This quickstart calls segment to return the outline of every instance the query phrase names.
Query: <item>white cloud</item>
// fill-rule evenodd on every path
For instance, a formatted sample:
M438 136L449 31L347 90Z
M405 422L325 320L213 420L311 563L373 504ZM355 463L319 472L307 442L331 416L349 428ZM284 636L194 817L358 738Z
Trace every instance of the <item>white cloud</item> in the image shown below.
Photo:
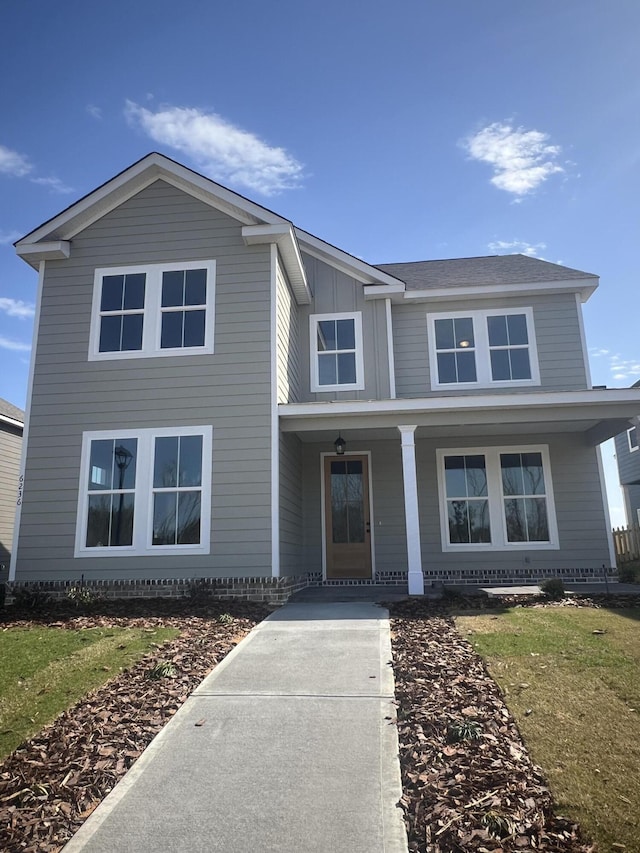
M17 240L18 238L22 236L21 232L11 230L9 231L0 231L0 245L7 245L11 244Z
M562 148L548 143L549 138L548 134L535 130L526 130L520 126L516 128L509 124L496 122L485 127L461 143L472 159L490 164L494 172L491 182L497 187L518 197L524 196L536 190L550 175L565 171L556 161Z
M93 104L89 104L86 108L87 113L96 119L101 120L103 116L101 108Z
M66 194L74 192L74 188L66 185L57 177L50 177L46 178L32 178L30 179L33 183L47 187L53 191L62 194Z
M0 311L5 313L11 317L17 317L23 319L32 318L35 313L35 306L32 304L26 303L21 300L17 300L12 298L0 297Z
M18 177L22 177L32 171L32 166L27 157L0 144L0 173L2 173Z
M201 169L214 179L245 187L268 196L284 190L298 187L303 176L303 166L283 148L270 146L252 133L235 126L220 116L212 112L208 113L196 108L163 106L155 112L128 100L124 112L131 125L140 127L151 139L186 154Z
M636 359L625 359L618 353L613 353L609 350L604 348L592 348L589 353L591 357L596 358L604 357L608 364L608 368L610 372L611 378L617 382L621 382L627 385L631 385L640 378L640 360Z
M519 253L534 257L540 257L538 251L547 249L545 243L532 244L519 240L515 239L511 241L493 241L488 244L489 250L497 254L509 253Z
M1 335L0 336L0 347L8 350L20 352L27 352L31 350L31 346L27 344L7 338Z

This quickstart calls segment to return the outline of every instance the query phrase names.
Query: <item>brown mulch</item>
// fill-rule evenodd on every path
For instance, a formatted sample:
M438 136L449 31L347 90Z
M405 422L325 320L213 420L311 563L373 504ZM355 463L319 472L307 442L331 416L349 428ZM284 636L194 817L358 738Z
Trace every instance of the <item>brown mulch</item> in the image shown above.
M518 731L496 687L473 648L457 634L446 605L412 600L391 605L394 663L403 790L402 800L411 853L502 853L533 850L554 853L587 853L593 849L581 839L578 827L554 813L554 804L539 769L531 763ZM9 853L58 853L210 670L273 608L237 600L135 600L101 603L87 612L63 604L35 613L0 608L0 628L38 624L77 628L117 626L143 627L172 626L182 631L179 637L163 645L67 711L0 763L0 852ZM592 597L566 600L564 606L640 606L640 597ZM493 608L515 604L515 598L489 602L463 597L449 603L455 609ZM150 680L147 672L156 663L169 660L176 666L176 677ZM465 720L479 740L454 740ZM540 601L527 601L524 606L546 606Z
M97 610L81 615L65 606L50 608L37 614L0 611L0 628L42 624L73 629L108 626L153 628L160 625L179 628L181 635L161 646L71 708L0 763L0 850L6 853L57 853L120 779L209 671L229 652L250 629L272 611L268 606L238 601L210 601L200 602L158 599L153 601L105 602ZM155 663L169 661L175 665L175 678L149 679L148 672Z
M532 763L517 727L484 663L468 642L459 635L445 605L420 601L406 601L390 606L403 795L400 804L404 812L411 853L510 853L514 851L547 851L553 853L587 853L595 849L582 838L579 827L555 812L553 800L540 769ZM486 604L480 600L459 598L455 609L485 608ZM611 606L611 599L581 598L580 605ZM514 603L512 599L492 603L494 607ZM630 607L635 603L626 597L619 604ZM576 607L576 599L568 599L563 605ZM535 600L530 606L550 606Z

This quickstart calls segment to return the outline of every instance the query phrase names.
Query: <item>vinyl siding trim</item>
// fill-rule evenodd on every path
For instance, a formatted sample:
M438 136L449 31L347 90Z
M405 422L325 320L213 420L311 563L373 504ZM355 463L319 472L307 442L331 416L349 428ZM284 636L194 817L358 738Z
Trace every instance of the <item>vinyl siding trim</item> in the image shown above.
M278 393L278 259L277 243L270 243L270 333L271 337L270 354L270 378L271 384L270 395L271 465L271 551L272 577L280 577L280 447Z

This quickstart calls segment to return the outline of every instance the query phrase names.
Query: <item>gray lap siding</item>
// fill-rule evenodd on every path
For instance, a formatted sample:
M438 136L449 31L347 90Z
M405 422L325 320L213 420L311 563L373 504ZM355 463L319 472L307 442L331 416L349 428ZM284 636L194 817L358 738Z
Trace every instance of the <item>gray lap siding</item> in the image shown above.
M393 305L394 354L396 373L396 388L398 397L458 396L485 393L509 393L510 388L466 389L431 389L427 326L427 313L440 313L482 310L507 310L523 307L531 307L533 311L541 385L521 388L517 391L583 390L587 388L578 313L575 296L570 294L546 294L530 297L504 296L499 299L468 299L463 302L446 301Z
M269 246L244 246L238 222L169 186L158 181L75 237L69 260L47 262L42 299L17 570L17 580L167 577L238 577L271 576L270 257ZM188 556L178 555L74 557L82 434L87 431L188 426L213 425L212 470L203 473L211 482L211 554ZM94 272L96 267L211 259L216 260L214 354L88 361L89 335Z
M423 570L522 569L564 571L575 569L595 569L610 565L607 530L599 481L596 450L583 444L579 436L546 434L542 435L521 435L453 442L449 439L416 439L416 455L422 559ZM436 449L487 448L494 446L514 447L523 445L548 445L559 533L559 549L538 550L534 547L503 550L445 552L442 547L439 498L436 465ZM350 441L349 450L356 452L371 451L372 511L376 573L407 571L407 557L402 470L400 440L372 441ZM308 571L320 571L322 567L322 527L320 453L332 450L328 444L304 444L303 449L303 485L304 565Z

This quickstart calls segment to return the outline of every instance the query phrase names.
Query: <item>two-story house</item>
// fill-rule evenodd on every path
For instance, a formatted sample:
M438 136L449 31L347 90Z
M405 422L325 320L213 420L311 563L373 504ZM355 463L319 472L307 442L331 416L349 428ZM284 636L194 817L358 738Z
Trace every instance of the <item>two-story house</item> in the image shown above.
M16 502L19 491L19 482L24 420L24 412L4 399L0 399L0 584L7 579L12 548Z
M17 253L39 271L37 338L30 379L25 485L11 575L19 582L77 583L81 580L137 590L178 591L194 578L207 578L219 592L282 596L308 583L395 583L421 594L425 582L506 582L549 577L592 578L614 564L598 444L621 431L640 410L640 391L591 389L580 306L598 286L596 276L522 255L371 265L295 227L289 220L154 152L18 241Z
M640 427L640 420L636 419L625 431L615 437L616 458L620 483L623 495L627 524L631 526L640 526L640 453L639 449ZM631 387L640 389L640 380Z

